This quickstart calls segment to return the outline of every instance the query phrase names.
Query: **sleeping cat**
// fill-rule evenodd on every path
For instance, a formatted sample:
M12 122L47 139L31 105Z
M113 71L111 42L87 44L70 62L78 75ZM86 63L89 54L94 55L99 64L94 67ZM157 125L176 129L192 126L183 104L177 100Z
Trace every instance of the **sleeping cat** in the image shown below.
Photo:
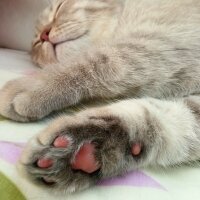
M44 11L38 23L36 38L33 44L32 55L33 61L42 68L34 76L22 78L8 82L0 92L0 113L10 119L22 122L26 122L40 119L55 111L74 105L84 100L102 99L118 99L118 102L103 106L85 110L71 116L63 115L50 124L46 129L32 139L27 146L21 158L21 166L30 178L58 191L65 191L72 192L85 189L102 179L120 175L128 171L149 166L167 167L197 161L200 157L200 0L62 0L56 2L49 8Z

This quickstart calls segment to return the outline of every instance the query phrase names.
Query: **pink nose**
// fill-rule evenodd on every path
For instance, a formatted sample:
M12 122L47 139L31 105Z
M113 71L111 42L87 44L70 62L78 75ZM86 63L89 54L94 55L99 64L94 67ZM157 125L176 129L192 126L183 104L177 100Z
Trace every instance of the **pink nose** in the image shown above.
M49 35L50 29L45 29L47 30L44 30L40 36L40 40L43 41L49 41Z

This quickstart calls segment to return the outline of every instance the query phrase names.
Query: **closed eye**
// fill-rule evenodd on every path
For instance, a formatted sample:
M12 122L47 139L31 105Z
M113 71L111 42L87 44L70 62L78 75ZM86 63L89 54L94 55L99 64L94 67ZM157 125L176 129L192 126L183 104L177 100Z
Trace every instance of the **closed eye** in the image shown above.
M57 45L62 44L66 42L69 42L77 40L85 36L87 36L88 32L87 30L86 32L82 33L82 34L75 37L71 38L58 42L54 44L54 46Z
M57 18L59 12L64 4L64 2L63 2L59 4L56 10L55 14L55 18Z

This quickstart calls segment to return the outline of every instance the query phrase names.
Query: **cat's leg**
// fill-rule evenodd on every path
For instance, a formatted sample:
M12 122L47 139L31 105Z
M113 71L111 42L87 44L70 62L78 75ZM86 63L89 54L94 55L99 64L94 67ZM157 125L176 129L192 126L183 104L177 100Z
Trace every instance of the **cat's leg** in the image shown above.
M8 82L4 88L0 90L0 114L11 119L19 121L29 121L39 119L47 115L53 111L61 109L65 107L79 103L81 100L97 98L111 98L133 96L148 96L155 97L172 96L176 95L180 96L199 91L199 75L200 73L198 60L190 57L178 57L170 51L170 56L162 51L158 51L150 53L145 49L129 43L125 43L112 47L113 46L99 48L98 50L93 49L89 50L90 53L82 55L75 61L66 63L66 66L59 66L38 72L35 76L18 79ZM149 56L147 60L146 54ZM173 56L177 57L176 60Z
M126 61L116 55L116 51L120 54L115 48L114 50L105 48L104 50L95 51L91 50L92 54L82 55L82 58L79 57L77 61L67 63L65 67L59 64L54 68L53 66L47 69L40 71L37 75L30 77L22 78L8 82L3 89L0 90L0 114L4 115L4 116L17 121L30 121L42 118L55 110L58 110L68 106L76 104L83 99L98 98L110 98L115 97L127 92L130 87L127 84L131 79L128 68L129 66L122 68L121 66L126 65ZM138 83L136 85L135 94L138 90ZM134 93L133 89L132 93Z
M73 116L64 116L57 119L46 129L32 139L27 146L22 156L20 164L29 176L34 180L58 190L68 191L72 192L84 189L104 178L120 175L128 171L149 166L159 166L163 167L172 166L194 161L200 158L200 97L192 96L187 98L174 101L163 101L150 98L135 100L134 99L112 104L104 107L83 111Z

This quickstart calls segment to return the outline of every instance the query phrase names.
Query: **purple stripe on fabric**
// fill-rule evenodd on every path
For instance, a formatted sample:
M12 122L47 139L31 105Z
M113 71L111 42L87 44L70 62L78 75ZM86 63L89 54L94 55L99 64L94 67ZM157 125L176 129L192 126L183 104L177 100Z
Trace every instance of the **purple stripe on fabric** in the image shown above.
M106 187L115 186L124 186L143 187L148 187L155 188L163 190L166 190L162 185L152 178L144 173L140 171L132 171L134 172L130 172L123 176L100 181L98 184L98 186L108 186ZM25 144L23 143L14 143L10 142L0 141L0 159L2 159L12 164L15 164L18 160L21 154L23 148Z
M24 144L22 143L15 143L3 141L0 141L0 158L12 164L15 164L18 160L21 154Z
M148 187L155 188L159 189L166 190L162 185L152 178L144 173L140 171L133 171L135 172L130 172L123 176L110 179L100 181L98 184L98 186L126 186L143 187Z

